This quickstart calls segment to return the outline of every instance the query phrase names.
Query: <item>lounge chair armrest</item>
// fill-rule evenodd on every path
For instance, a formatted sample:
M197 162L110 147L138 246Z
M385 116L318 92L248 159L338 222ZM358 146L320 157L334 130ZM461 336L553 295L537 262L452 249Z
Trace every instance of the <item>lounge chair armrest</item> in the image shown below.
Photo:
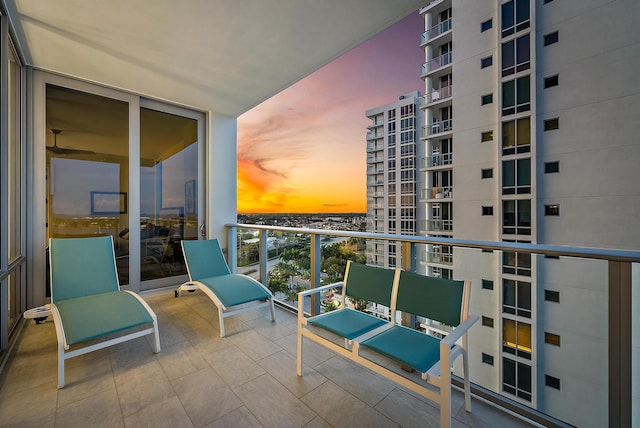
M455 329L444 338L442 339L442 343L445 343L452 347L458 339L459 340L480 318L478 315L469 315L469 317L455 328Z

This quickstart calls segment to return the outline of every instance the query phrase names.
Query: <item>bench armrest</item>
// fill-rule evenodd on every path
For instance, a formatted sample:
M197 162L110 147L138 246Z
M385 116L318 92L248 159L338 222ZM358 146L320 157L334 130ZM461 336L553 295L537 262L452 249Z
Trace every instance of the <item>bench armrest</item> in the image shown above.
M298 317L300 321L304 319L304 315L303 302L305 296L318 293L338 287L343 287L344 283L342 282L336 282L338 283L329 284L324 286L313 288L299 292L298 295Z
M442 343L447 343L450 347L454 345L456 341L460 339L480 318L478 315L469 315L467 319L460 324L450 333L446 337L442 339Z
M328 290L334 288L341 287L345 284L341 281L336 283L330 284L323 286L302 291L298 293L298 296L304 296Z

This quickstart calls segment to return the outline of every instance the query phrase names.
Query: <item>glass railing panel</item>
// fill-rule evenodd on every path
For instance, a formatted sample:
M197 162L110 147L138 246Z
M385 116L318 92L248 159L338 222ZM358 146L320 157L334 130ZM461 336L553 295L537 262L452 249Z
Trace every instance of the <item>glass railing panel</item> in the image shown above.
M481 316L481 320L469 333L469 361L472 382L503 397L575 426L596 427L608 425L608 266L606 261L581 259L568 257L552 258L536 255L526 260L527 269L504 273L503 268L505 257L502 251L485 252L475 249L455 248L453 252L452 277L472 281L471 313ZM454 367L454 373L461 375L461 366L458 362ZM520 260L509 256L508 260Z
M470 312L482 318L469 334L469 365L473 387L492 392L499 407L511 402L530 408L534 418L543 425L550 421L559 421L580 427L599 427L609 425L610 355L618 359L609 346L614 339L609 337L610 320L609 307L609 261L519 252L455 247L444 242L412 244L414 251L411 255L403 254L410 246L401 240L391 241L370 236L354 237L322 236L325 232L314 231L319 242L320 274L315 284L320 285L341 281L346 263L345 254L354 260L382 266L409 266L414 259L416 272L437 277L471 281ZM640 296L640 265L635 263L632 268L632 356L640 354L638 339ZM446 335L451 328L430 320L416 319L414 326L436 336ZM332 310L339 295L338 287L323 292L319 299L320 311ZM637 402L639 384L638 363L636 358L632 364L632 403ZM296 284L303 288L311 287L302 268L296 275ZM383 317L385 309L366 306L362 308ZM457 361L453 367L455 375L461 375L461 362ZM272 263L282 263L282 251ZM312 309L311 300L305 304L305 311ZM632 420L637 424L637 406ZM303 245L310 247L308 238Z

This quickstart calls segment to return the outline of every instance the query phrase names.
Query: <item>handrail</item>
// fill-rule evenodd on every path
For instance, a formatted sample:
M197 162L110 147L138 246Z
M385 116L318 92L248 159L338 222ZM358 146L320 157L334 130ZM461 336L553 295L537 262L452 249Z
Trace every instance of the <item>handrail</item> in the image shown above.
M310 234L362 238L393 241L403 241L418 244L431 244L450 245L455 247L472 248L484 250L510 251L551 256L566 256L602 260L606 260L623 262L640 263L640 251L621 250L602 248L518 243L471 240L462 239L376 233L321 229L297 228L237 223L228 223L226 227L244 228Z

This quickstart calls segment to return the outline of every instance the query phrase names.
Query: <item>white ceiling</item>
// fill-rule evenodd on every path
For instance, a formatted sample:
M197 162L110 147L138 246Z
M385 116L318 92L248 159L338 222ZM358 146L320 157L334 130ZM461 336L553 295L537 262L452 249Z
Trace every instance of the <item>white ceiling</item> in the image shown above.
M143 95L234 117L238 116L279 92L424 5L426 0L179 0L1 0L12 23L27 65L103 84Z

